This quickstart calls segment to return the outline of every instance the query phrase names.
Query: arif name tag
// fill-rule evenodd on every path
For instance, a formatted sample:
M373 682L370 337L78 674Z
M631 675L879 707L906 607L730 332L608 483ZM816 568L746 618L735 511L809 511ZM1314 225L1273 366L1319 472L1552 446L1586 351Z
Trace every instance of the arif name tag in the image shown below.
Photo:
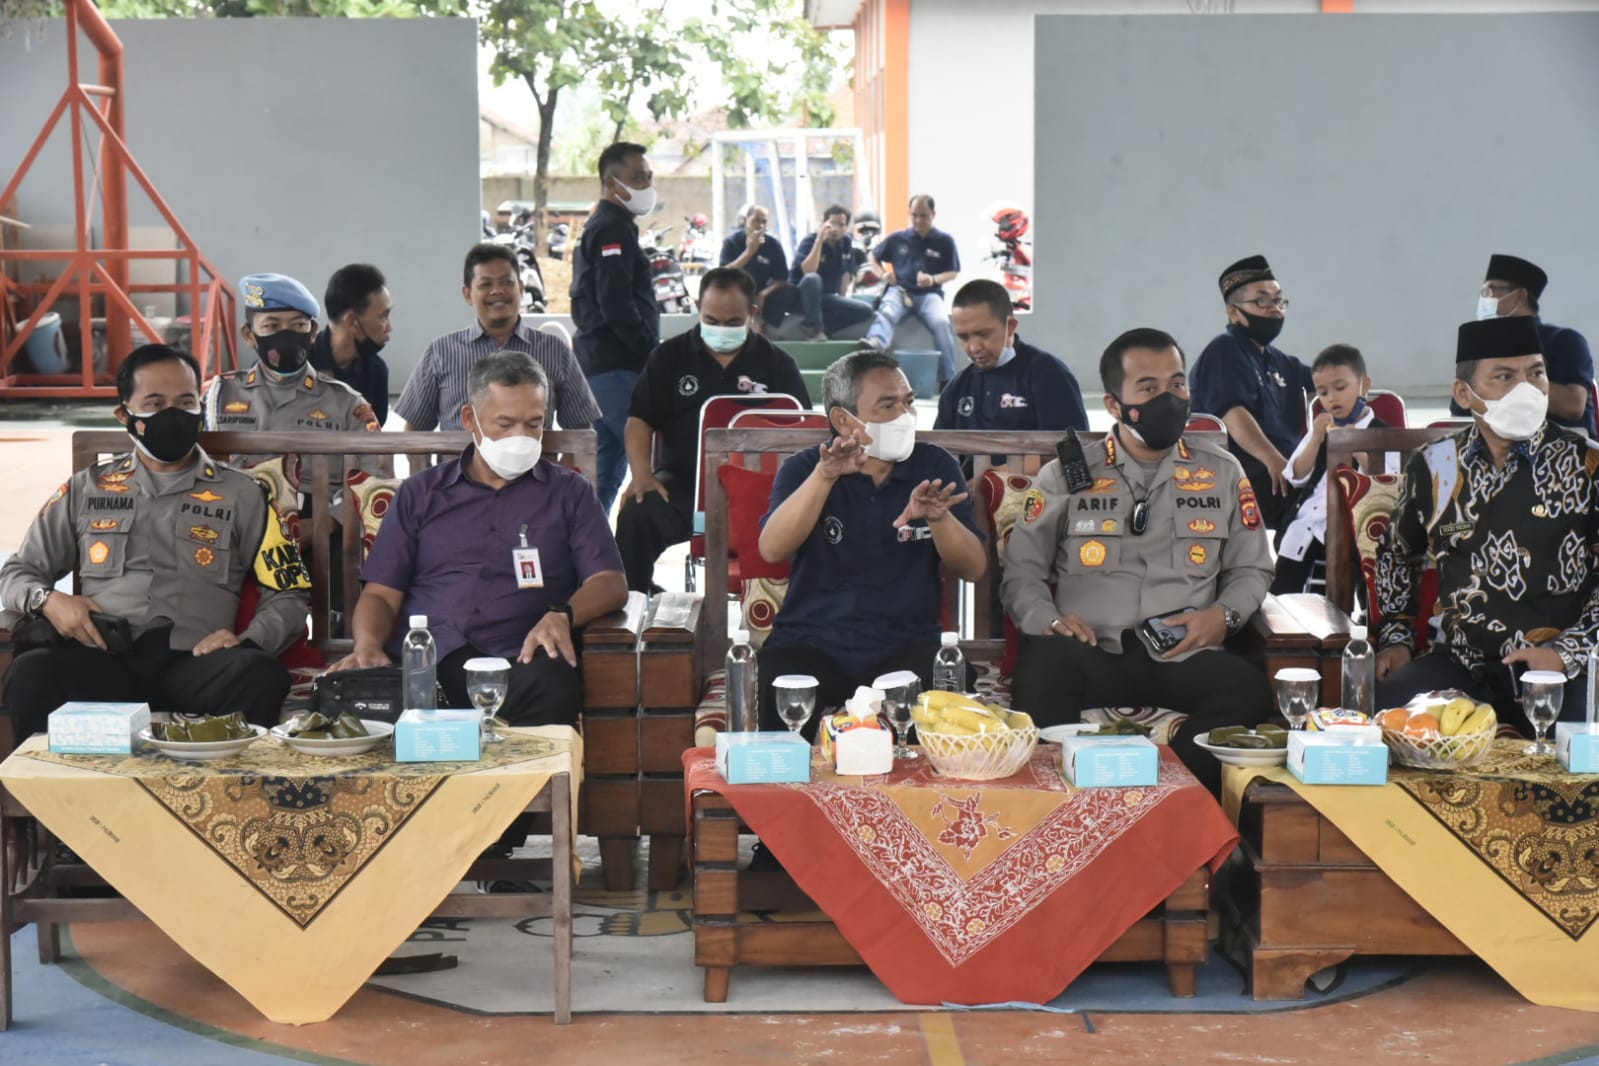
M49 750L56 753L85 754L131 754L139 731L149 726L151 713L148 703L72 701L64 704L49 715L47 727Z
M1558 761L1566 771L1577 774L1599 774L1599 726L1592 726L1584 722L1558 722L1555 727L1555 740Z

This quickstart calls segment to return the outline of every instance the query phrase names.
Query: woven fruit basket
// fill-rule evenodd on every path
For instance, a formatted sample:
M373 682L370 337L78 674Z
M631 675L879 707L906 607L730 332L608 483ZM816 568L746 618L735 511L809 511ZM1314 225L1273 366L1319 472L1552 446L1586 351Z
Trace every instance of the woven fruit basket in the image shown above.
M959 734L928 732L917 726L917 735L921 749L936 771L942 776L967 780L996 780L1014 775L1027 763L1037 743L1039 732L1035 726L981 734Z
M1496 726L1476 733L1438 736L1434 738L1419 738L1387 728L1383 728L1383 738L1397 762L1413 768L1439 770L1450 770L1472 765L1480 761L1490 749L1496 732Z

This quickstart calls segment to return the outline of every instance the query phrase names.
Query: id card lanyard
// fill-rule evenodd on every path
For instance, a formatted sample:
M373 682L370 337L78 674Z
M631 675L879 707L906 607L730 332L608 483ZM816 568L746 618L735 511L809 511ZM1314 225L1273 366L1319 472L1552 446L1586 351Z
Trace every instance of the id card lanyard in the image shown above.
M517 582L518 589L529 589L540 588L544 586L539 549L528 545L527 535L528 525L524 523L519 530L519 546L513 549L513 572Z

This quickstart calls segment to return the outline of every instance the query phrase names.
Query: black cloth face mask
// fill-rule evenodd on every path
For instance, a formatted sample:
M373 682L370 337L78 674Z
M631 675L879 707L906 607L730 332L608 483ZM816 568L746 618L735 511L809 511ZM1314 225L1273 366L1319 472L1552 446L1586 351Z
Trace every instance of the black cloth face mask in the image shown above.
M1141 404L1122 404L1119 421L1131 430L1151 449L1163 451L1173 446L1185 430L1190 412L1190 402L1174 393L1167 391Z
M187 457L195 448L202 425L203 417L201 413L169 407L149 415L136 414L130 411L126 428L140 449L153 459L163 463L175 463Z
M361 328L361 336L355 338L355 347L359 358L369 359L378 355L385 348L385 343L374 340Z
M268 369L279 374L287 375L297 373L308 361L313 341L312 333L293 330L281 330L276 333L256 336L256 350L259 358Z
M1285 319L1275 317L1254 315L1239 308L1246 320L1245 331L1252 340L1264 346L1269 344L1279 336L1285 323Z

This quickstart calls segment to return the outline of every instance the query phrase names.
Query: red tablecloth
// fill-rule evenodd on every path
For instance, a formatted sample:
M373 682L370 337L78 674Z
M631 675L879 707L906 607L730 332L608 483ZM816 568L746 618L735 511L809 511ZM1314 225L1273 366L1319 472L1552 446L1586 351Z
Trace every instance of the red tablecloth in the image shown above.
M717 771L712 748L684 752L686 798L702 788L723 795L892 992L904 1003L1047 1002L1202 865L1217 870L1239 838L1219 805L1164 746L1158 785L1147 788L1073 789L1061 776L1059 747L1041 743L1024 771L1000 782L962 782L939 778L924 761L901 765L887 778L839 777L817 758L809 784L729 785Z

